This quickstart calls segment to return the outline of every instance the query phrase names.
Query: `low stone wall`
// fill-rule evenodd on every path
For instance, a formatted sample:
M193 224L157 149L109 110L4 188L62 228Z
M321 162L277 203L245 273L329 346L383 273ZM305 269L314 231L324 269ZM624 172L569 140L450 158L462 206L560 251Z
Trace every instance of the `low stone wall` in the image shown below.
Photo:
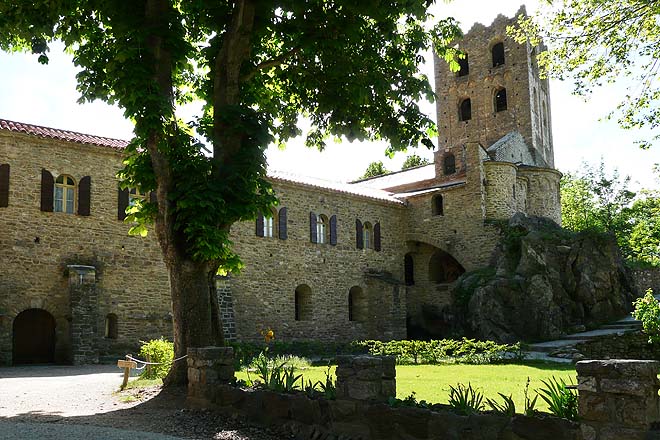
M648 288L652 289L655 294L660 294L660 266L655 268L634 270L632 272L634 282L638 289L640 295L643 295Z
M191 406L210 408L232 417L238 417L279 430L283 436L293 435L298 440L437 440L584 440L579 424L554 417L526 417L519 414L512 418L491 414L461 416L448 411L434 411L418 408L393 407L381 402L396 393L394 359L366 356L340 357L337 369L337 400L313 399L302 393L283 394L262 390L243 389L230 385L234 373L227 368L232 364L233 352L231 348L208 347L188 349L189 399Z
M617 335L611 335L603 336L586 341L582 343L576 344L576 350L587 359L627 359L650 360L660 360L660 347L648 343L648 336L640 332Z

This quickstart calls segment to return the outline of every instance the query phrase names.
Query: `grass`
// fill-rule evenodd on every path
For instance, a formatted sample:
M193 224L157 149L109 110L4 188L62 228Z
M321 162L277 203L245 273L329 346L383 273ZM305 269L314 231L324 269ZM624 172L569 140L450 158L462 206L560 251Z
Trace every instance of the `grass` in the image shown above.
M162 385L162 379L144 379L139 377L129 381L124 389L125 390L133 389L146 388Z
M544 363L539 362L527 362L523 364L488 365L433 365L397 366L397 397L402 399L410 395L414 390L417 400L425 400L430 403L447 403L449 396L449 386L455 386L459 383L471 385L483 393L485 397L501 401L497 393L511 394L516 406L516 411L522 414L524 406L524 389L528 376L530 380L530 398L535 395L534 390L542 386L541 380L547 379L553 376L564 379L568 383L576 383L576 373L573 365L569 364ZM309 367L299 370L305 382L310 379L314 382L318 380L324 381L326 367ZM547 405L539 398L537 402L537 409L547 412ZM247 379L247 374L244 370L236 373L238 379ZM256 373L249 373L252 380L256 379ZM331 371L334 375L334 366Z

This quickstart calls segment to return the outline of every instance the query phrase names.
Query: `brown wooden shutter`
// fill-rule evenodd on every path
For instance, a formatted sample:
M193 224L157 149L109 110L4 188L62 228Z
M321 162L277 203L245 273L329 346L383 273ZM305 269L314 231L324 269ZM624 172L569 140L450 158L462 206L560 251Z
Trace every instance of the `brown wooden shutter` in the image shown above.
M42 169L41 176L41 211L48 212L53 212L54 206L54 179L52 175L48 170Z
M264 218L263 214L259 213L256 220L256 236L260 237L264 237Z
M374 250L377 251L381 251L381 231L380 224L378 221L374 226L373 233L374 231Z
M9 203L9 186L10 168L9 164L2 164L0 167L0 207L8 207Z
M364 248L363 237L363 226L360 220L356 218L356 248L358 249L362 249Z
M337 245L337 219L336 215L332 215L330 218L330 244L334 246Z
M318 242L317 237L317 218L315 213L314 212L310 212L310 240L313 244Z
M126 217L126 209L129 204L129 189L118 189L118 220L124 220Z
M278 217L278 231L279 239L284 240L288 239L287 228L287 209L288 208L284 207L279 210Z
M86 176L80 179L78 187L78 215L83 216L89 216L91 211L91 176Z

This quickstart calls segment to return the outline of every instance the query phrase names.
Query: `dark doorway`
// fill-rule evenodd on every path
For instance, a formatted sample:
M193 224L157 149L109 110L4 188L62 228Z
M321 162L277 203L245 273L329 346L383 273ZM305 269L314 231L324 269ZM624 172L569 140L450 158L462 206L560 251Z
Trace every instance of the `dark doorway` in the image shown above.
M465 271L465 270L460 263L449 254L441 250L437 250L432 256L429 263L429 277L430 281L441 284L455 282Z
M45 310L39 309L29 309L22 312L14 319L13 326L13 364L32 364L53 363L55 350L55 320L53 316Z

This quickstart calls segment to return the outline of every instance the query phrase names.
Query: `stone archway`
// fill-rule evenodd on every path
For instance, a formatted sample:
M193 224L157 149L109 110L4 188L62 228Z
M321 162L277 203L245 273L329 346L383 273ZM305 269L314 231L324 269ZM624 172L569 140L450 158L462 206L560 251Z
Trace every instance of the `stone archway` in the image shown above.
M48 311L41 309L33 308L25 310L17 315L13 322L12 351L13 364L32 364L53 363L55 359L55 319Z

